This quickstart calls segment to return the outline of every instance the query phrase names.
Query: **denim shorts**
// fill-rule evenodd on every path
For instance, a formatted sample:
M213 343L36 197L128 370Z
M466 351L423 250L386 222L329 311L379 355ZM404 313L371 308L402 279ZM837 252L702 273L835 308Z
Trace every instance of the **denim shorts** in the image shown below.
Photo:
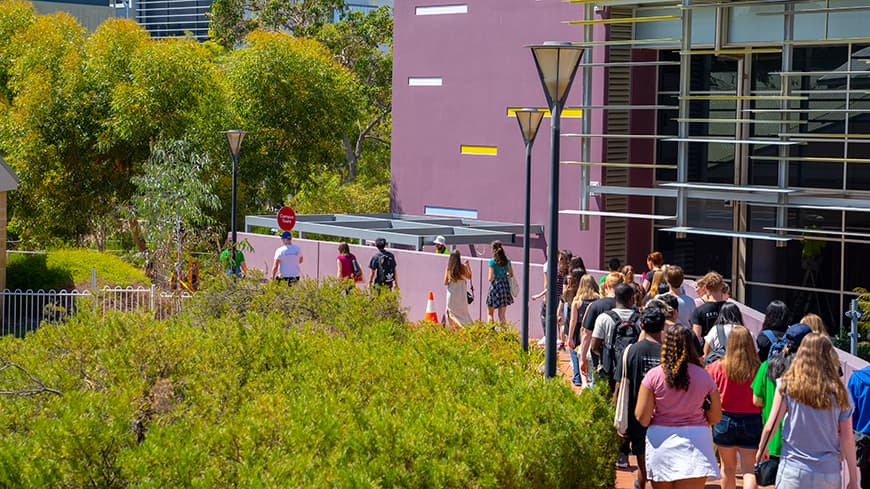
M760 414L743 414L723 412L721 420L713 426L713 440L716 445L724 447L736 447L750 449L758 448L763 427Z

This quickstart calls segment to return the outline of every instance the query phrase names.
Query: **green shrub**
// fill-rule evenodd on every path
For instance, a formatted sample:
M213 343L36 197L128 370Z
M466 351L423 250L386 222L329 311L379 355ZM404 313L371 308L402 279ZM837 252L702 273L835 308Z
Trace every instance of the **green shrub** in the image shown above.
M458 333L427 323L409 325L393 294L344 293L346 284L330 280L321 285L304 281L294 287L273 283L262 288L246 281L220 281L197 295L188 311L163 322L142 315L113 313L101 318L85 311L61 327L44 326L26 339L0 339L0 358L19 363L47 385L63 393L7 398L0 413L0 487L57 487L218 488L241 487L480 487L535 488L562 487L613 488L616 445L610 405L599 391L586 391L577 397L564 382L545 380L537 372L538 362L518 348L517 336L479 323ZM11 377L9 369L0 375L0 389L16 389L33 382L26 376Z
M18 289L49 290L70 289L75 287L90 288L92 268L96 268L97 286L131 286L148 285L149 281L142 270L131 265L113 254L83 249L60 249L41 254L10 254L7 272L7 287L12 290Z

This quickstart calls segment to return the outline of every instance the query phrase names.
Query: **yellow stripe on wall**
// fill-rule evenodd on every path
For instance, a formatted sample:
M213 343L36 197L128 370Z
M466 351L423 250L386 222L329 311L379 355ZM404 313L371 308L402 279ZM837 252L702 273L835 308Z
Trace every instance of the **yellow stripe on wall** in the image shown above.
M497 146L464 145L460 145L460 153L466 155L489 155L493 156L497 155L498 151Z
M570 107L562 109L562 118L582 118L583 110L579 108L571 108ZM519 107L507 107L507 117L515 117L516 111L522 109ZM546 118L551 116L549 109L545 108L538 108L538 110L544 112Z

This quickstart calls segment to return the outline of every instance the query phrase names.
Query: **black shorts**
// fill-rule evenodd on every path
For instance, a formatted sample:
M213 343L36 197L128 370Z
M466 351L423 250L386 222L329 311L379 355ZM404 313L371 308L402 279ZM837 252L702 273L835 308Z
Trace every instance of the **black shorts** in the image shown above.
M283 281L287 283L288 285L292 285L300 280L300 277L296 276L298 277L277 277L276 280L279 281Z
M638 424L636 425L630 422L625 436L630 444L631 454L636 456L645 454L645 444L647 428L643 427Z

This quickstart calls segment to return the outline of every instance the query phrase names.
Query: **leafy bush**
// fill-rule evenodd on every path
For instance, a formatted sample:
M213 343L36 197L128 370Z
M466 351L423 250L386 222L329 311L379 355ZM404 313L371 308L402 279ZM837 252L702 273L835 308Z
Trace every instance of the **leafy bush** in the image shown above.
M294 287L273 283L261 288L247 281L226 281L198 294L188 312L165 322L134 314L110 314L102 318L86 312L60 327L44 326L26 339L0 339L0 358L25 367L37 379L61 392L5 399L0 415L0 487L57 487L218 488L241 487L506 487L510 488L613 487L616 438L611 427L612 411L604 396L594 390L577 396L563 382L543 380L536 372L538 363L519 349L516 335L479 324L456 333L428 323L409 325L394 294L345 293L345 284L330 280L321 285L304 281ZM0 378L0 390L32 388L34 379L7 368Z
M115 255L82 249L63 249L50 251L46 254L10 254L7 272L7 287L12 290L18 289L49 290L69 289L77 287L90 287L92 268L96 268L97 286L133 286L144 285L149 283L143 271L134 267Z

